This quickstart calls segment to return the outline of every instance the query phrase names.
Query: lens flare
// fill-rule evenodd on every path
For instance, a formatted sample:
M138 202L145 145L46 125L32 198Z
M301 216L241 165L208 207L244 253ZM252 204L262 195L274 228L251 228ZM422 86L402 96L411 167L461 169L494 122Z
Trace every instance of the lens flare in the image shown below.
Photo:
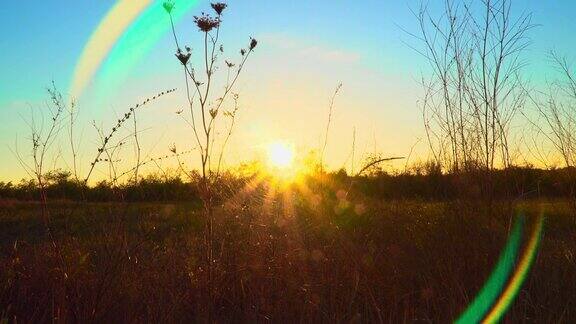
M162 5L164 1L142 0L119 0L110 10L102 20L89 38L76 65L69 91L72 98L79 99L97 73L102 80L98 83L105 86L104 93L108 90L118 88L122 83L128 74L164 35L169 32L170 26L169 17ZM177 2L172 15L175 21L180 20L193 6L197 4L199 0L182 0Z
M100 23L86 44L75 70L70 91L73 98L78 98L94 75L101 64L115 44L125 31L142 12L149 6L152 1L148 0L135 1L133 0L120 0L111 9Z
M475 299L456 322L457 324L474 323L478 323L482 320L502 291L511 272L512 272L521 241L525 218L520 215L514 226L509 239L495 267L495 269Z
M529 272L536 256L541 241L544 223L544 218L540 215L526 248L525 252L520 260L517 271L513 276L510 282L498 301L486 318L482 323L498 323L509 307L517 295Z
M516 222L509 239L501 256L492 274L480 292L475 299L455 323L497 323L504 315L517 295L529 272L537 253L543 231L544 217L540 214L526 246L525 251L520 259L516 271L513 271L518 254L525 219L522 214ZM505 288L504 287L509 277L511 278Z

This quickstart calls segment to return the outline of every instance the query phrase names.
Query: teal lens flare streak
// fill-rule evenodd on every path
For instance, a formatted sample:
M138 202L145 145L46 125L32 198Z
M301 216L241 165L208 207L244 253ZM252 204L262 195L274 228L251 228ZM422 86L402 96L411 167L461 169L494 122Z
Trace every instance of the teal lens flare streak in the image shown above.
M497 299L503 290L505 285L513 270L518 255L518 251L521 243L522 235L525 223L525 217L521 214L517 219L513 228L509 239L502 253L501 254L493 272L475 299L461 316L455 322L456 324L479 323L485 316Z
M125 32L110 52L97 77L97 91L100 97L107 97L116 92L126 80L131 72L137 65L142 63L143 58L151 51L161 38L170 31L169 17L163 6L164 1L154 1ZM200 2L197 0L181 0L175 2L175 6L172 12L172 16L175 22L179 21L195 6ZM174 51L170 47L169 52Z

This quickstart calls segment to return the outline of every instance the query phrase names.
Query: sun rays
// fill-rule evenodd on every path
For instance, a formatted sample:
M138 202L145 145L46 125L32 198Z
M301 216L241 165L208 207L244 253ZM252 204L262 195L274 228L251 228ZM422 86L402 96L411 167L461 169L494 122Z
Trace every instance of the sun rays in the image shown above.
M302 207L315 210L324 206L336 214L348 213L359 216L364 214L363 205L353 203L347 194L347 188L326 179L325 175L309 169L301 162L293 151L283 144L275 143L270 145L269 150L268 163L260 166L237 194L229 199L225 204L228 208L237 208L241 209L246 205L248 199L256 199L266 217L275 217L282 222L293 219Z

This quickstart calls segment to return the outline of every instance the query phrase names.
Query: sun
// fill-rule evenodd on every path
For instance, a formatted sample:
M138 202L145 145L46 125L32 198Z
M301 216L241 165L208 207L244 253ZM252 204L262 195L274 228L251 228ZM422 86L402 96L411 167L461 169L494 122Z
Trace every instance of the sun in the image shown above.
M285 143L281 142L274 142L269 144L267 150L269 167L270 166L274 168L285 169L292 167L294 159L294 152L293 148L289 145Z

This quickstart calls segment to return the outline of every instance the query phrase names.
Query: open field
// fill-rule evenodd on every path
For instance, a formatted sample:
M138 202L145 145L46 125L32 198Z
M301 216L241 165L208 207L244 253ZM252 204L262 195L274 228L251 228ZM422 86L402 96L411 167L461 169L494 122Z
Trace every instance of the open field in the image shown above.
M120 0L116 1L4 1L0 53L0 185L0 324L42 323L576 323L576 82L574 34L576 1L455 0L363 1L276 1Z
M254 195L218 210L215 216L212 320L219 322L436 322L446 322L457 318L485 282L505 244L512 214L510 206L498 206L494 215L488 216L482 204L462 201L444 202L358 200L344 205L334 194L312 201L294 192L290 197ZM208 320L209 292L201 207L188 204L96 204L50 203L49 208L54 245L47 235L38 204L5 201L0 210L0 287L0 311L3 318L21 322L77 321L83 322L176 322ZM506 316L506 322L526 322L543 323L570 322L576 319L576 240L576 221L565 202L528 201L515 207L526 211L529 227L541 208L545 210L546 220L544 238L534 266L515 302Z

